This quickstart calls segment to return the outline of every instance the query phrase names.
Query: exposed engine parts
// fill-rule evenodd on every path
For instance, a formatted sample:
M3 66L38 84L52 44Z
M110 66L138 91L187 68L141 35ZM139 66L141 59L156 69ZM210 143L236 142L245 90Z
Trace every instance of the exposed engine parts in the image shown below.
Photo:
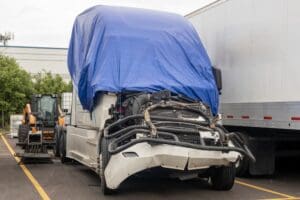
M229 133L221 126L217 124L214 117L210 112L210 108L200 102L195 102L189 99L185 99L178 96L172 96L170 92L166 91L156 93L150 94L130 94L119 97L119 104L115 107L111 107L111 112L116 120L104 129L104 136L111 141L109 145L109 152L113 154L117 153L135 144L145 142L153 144L167 144L181 146L196 149L227 152L232 151L238 152L248 157L253 161L256 161L251 153L241 140L237 134Z

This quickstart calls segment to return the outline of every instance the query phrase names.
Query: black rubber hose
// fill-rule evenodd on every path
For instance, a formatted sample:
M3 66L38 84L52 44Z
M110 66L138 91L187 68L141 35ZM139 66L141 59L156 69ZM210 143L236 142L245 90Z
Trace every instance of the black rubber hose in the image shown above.
M154 124L156 127L165 126L172 125L170 126L179 125L182 127L188 128L193 127L195 129L206 131L212 131L212 129L208 127L203 126L190 123L180 122L164 121L160 122L154 122Z
M140 129L135 129L133 130L132 130L128 132L120 137L113 140L111 144L115 146L118 146L119 143L133 136L137 133L143 133L150 134L150 130ZM179 141L178 137L174 134L165 132L160 132L162 131L158 132L158 135L165 135L173 137L174 140L178 142L179 142Z
M207 126L208 125L210 125L206 122L198 121L186 119L175 118L165 117L155 116L151 116L151 120L169 121L176 122L184 122L194 124ZM111 124L104 129L104 135L108 135L110 129L112 128L123 124L130 120L142 118L144 117L143 114L139 114L135 115L131 115L124 118L120 119L117 121Z
M114 138L127 132L132 130L133 129L145 129L147 128L148 130L148 126L140 125L131 125L133 126L129 126L118 131L110 134L109 135L107 131L104 131L104 137L108 139Z
M226 142L226 136L224 131L222 131L224 130L219 127L215 127L215 130L219 133L220 137L220 140L222 144L225 144Z
M115 138L121 135L125 134L130 131L134 129L143 129L148 130L150 131L148 126L140 125L132 125L134 126L129 126L125 128L111 134L105 134L104 132L104 137L108 139ZM173 128L165 127L157 127L158 132L159 131L175 133L186 134L199 134L199 130L185 130ZM210 131L212 131L211 129Z
M246 152L249 152L247 153L251 156L249 157L252 162L256 162L256 160L254 156L246 144L241 140L240 136L238 136L238 135L234 133L230 133L229 136L231 140L234 144L235 146L239 146L244 149L245 149Z
M224 128L224 126L217 124L215 124L215 126L221 129L226 133L229 133L228 130Z
M209 126L209 123L201 121L192 120L184 118L175 118L165 117L155 116L151 116L151 119L154 120L167 121L180 122L184 122L200 125Z

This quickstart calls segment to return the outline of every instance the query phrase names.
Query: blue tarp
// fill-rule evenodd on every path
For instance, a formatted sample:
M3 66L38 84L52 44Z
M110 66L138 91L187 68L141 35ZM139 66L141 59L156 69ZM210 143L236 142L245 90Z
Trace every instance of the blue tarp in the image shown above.
M181 94L196 100L201 100L210 106L215 115L218 109L218 93L213 75L209 58L203 46L197 33L191 24L182 16L175 14L143 9L105 6L95 6L81 13L76 19L73 28L68 54L68 65L73 84L78 93L83 108L91 110L93 109L94 98L97 92L109 92L138 91L153 92L163 90L169 90L174 93Z

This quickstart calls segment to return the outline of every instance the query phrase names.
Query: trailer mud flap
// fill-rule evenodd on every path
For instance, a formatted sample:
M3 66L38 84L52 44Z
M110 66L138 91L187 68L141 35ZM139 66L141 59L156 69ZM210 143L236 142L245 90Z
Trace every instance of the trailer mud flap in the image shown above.
M249 147L251 150L256 159L256 162L254 163L251 162L249 166L249 171L251 175L272 175L275 171L275 145L274 141L269 138L256 138L250 137L249 140Z

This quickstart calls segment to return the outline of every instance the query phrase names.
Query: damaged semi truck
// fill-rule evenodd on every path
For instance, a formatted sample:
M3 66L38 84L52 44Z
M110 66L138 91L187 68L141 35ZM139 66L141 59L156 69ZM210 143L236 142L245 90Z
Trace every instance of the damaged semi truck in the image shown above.
M71 124L61 131L59 138L59 149L62 162L73 159L91 168L100 176L102 192L108 194L115 190L129 177L137 173L154 168L163 168L172 174L182 175L187 174L209 178L213 188L219 190L228 190L233 187L235 176L235 164L241 155L246 156L251 160L255 160L248 148L242 143L238 135L226 131L218 122L218 97L219 93L217 85L221 86L219 70L213 70L209 59L197 33L189 22L184 17L174 14L148 10L121 7L95 6L81 13L76 19L74 25L68 53L68 67L74 86L71 119Z

